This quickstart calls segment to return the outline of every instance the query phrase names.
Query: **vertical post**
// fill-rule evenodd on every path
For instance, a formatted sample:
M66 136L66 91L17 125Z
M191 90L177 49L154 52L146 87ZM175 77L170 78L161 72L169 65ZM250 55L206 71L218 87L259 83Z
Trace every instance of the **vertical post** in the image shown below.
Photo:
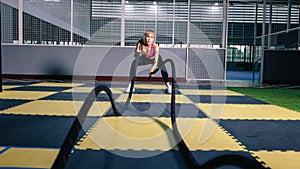
M121 38L120 36L121 40L121 44L119 45L124 46L125 46L125 0L122 0L121 3Z
M222 31L223 29L222 36L222 49L223 47L225 51L224 56L224 81L226 80L226 76L227 62L227 47L228 31L228 0L223 0L223 26Z
M175 12L176 8L175 7L175 2L176 4L175 0L173 0L173 9L172 24L172 48L175 44Z
M256 36L257 38L257 29L258 13L258 2L256 2L255 16L254 31L254 38L253 47L253 51L252 66L252 72L253 70L252 78L252 82L254 82L255 72L255 66L256 60L255 62L256 56L256 52L257 40Z
M222 36L222 48L227 48L227 44L228 28L228 0L223 0L223 26L222 31L223 29Z
M262 32L261 47L261 61L260 76L260 83L263 83L263 75L264 71L263 73L264 65L264 58L265 42L265 32L266 16L266 0L264 0L263 5L263 17Z
M289 32L291 19L291 11L292 5L291 4L291 0L288 0L288 8L287 21L287 32Z
M70 14L71 16L70 17L71 21L70 19L70 42L72 46L73 44L73 29L74 15L74 0L71 0L71 5L70 9L71 7L70 11L71 9Z
M191 47L190 46L190 26L191 18L190 20L191 16L191 0L188 0L188 15L187 30L187 48Z
M190 39L190 22L191 8L190 10L191 6L191 0L188 0L188 9L187 14L188 12L187 25L187 32L186 45L187 43L186 52L186 60L185 64L186 62L185 68L186 66L185 77L187 80L188 76L188 72L190 71L189 68L188 62L189 56Z
M300 29L298 29L298 44L297 45L299 51L300 49ZM300 10L299 8L298 15L298 27L300 27Z
M19 0L18 3L18 26L19 24L18 29L19 36L18 38L18 42L20 45L23 44L23 0Z
M268 49L270 49L271 45L271 40L272 26L272 12L273 8L272 5L272 0L270 0L269 5L269 17L268 32Z
M255 62L256 54L257 38L256 40L257 34L257 29L258 15L258 2L256 2L255 16L254 31L254 45L253 49L254 47L253 52L253 62L252 60L253 64Z
M155 29L153 29L157 32L158 32L157 27L158 29L158 4L157 3L159 2L157 2L153 5L155 5Z
M2 22L1 18L2 14L1 13L2 9L1 11L2 4L1 0L0 1L0 92L4 91L3 90L3 86L2 88L3 84L2 77Z

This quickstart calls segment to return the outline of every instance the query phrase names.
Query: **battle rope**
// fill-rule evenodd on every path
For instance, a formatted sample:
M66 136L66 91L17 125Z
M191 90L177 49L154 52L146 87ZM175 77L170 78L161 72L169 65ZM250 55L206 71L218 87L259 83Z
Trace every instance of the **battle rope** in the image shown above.
M166 64L168 61L171 65L172 73L172 82L171 105L171 119L174 137L188 167L192 169L210 169L226 165L233 165L242 167L246 169L263 168L262 166L248 159L248 158L237 155L227 155L218 157L210 161L203 165L199 164L189 149L182 138L178 130L176 120L175 103L176 90L175 88L177 84L175 77L176 77L175 67L174 62L170 59L166 59L163 64ZM103 85L96 86L89 94L86 99L74 121L64 141L55 161L50 169L63 169L67 162L70 154L77 138L82 128L82 124L85 120L88 112L96 98L101 91L105 91L109 98L114 112L116 116L120 116L125 109L126 109L130 102L134 86L135 76L131 81L131 86L129 94L124 107L120 112L115 105L113 97L111 91L107 86ZM135 67L135 74L138 63L138 57Z
M148 80L151 80L153 74L157 73L159 70L159 68L156 68L154 71L149 73Z
M89 94L85 100L76 117L66 137L56 158L51 168L52 169L63 169L68 161L69 155L71 152L77 138L82 128L81 124L85 121L87 114L96 98L101 91L105 91L108 96L111 103L112 108L116 116L121 116L121 113L125 111L129 104L132 96L135 80L135 75L131 80L131 87L126 101L122 110L118 110L115 104L113 96L111 91L107 86L103 85L99 85L94 88ZM136 58L136 63L134 69L134 75L136 74L136 70L139 61L140 55Z
M189 168L194 169L213 169L226 165L232 165L246 169L258 169L263 168L260 163L251 160L245 157L238 155L226 155L220 156L214 159L213 159L202 165L200 165L187 146L180 134L177 126L176 119L175 102L175 98L176 92L175 88L177 84L175 77L176 77L176 74L174 62L170 59L166 59L164 63L170 62L172 71L172 83L171 104L171 120L173 132L174 137L177 143L177 145L187 164Z

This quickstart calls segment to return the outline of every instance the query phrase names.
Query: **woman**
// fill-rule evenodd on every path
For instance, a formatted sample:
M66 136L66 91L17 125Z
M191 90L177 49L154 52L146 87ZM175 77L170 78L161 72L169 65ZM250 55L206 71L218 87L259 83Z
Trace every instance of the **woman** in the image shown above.
M155 31L149 30L144 33L144 34L143 38L138 41L136 45L135 53L134 57L135 57L131 65L130 73L130 77L129 81L131 82L135 75L136 62L138 61L137 66L141 65L145 65L152 64L151 68L149 70L149 79L151 78L152 74L154 74L159 69L161 69L161 73L165 83L166 87L166 92L170 94L172 92L171 87L168 81L168 74L166 70L166 68L163 63L162 57L159 54L159 48L158 43L157 45L155 41L156 37ZM130 82L125 92L130 92L131 83ZM139 57L139 59L136 58Z

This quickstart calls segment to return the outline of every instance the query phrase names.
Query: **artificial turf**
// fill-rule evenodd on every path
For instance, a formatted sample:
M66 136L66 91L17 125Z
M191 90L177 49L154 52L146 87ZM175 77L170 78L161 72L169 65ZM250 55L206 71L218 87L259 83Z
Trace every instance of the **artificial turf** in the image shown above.
M288 108L288 109L296 111L300 113L300 89L288 89L268 88L255 88L233 87L229 87L226 89L233 91L241 93L247 96L252 97L265 102L282 107Z

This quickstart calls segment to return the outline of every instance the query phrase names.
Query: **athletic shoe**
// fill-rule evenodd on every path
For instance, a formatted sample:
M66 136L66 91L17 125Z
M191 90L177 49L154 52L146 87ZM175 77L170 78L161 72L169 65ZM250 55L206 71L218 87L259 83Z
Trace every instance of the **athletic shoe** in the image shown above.
M172 89L171 85L167 85L166 90L167 93L170 94L172 93Z
M131 84L129 84L125 91L127 93L129 93L130 92ZM134 87L133 89L133 93L135 91Z

